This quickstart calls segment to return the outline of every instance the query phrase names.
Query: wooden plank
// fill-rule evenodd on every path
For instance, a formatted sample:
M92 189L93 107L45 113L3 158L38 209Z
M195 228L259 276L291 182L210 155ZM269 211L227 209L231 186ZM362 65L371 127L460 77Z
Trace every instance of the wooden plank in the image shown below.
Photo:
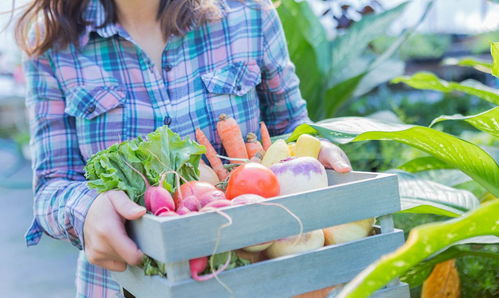
M267 201L284 205L301 219L305 232L321 228L362 219L388 214L400 210L400 201L398 195L398 187L395 175L381 174L372 175L360 173L363 178L362 182L349 182L314 191L272 199ZM215 211L201 214L184 216L177 218L160 218L148 215L144 216L141 220L130 222L129 227L129 234L146 254L160 261L167 263L172 263L212 254L216 239L218 230L227 220ZM226 208L224 212L232 218L233 222L231 226L222 230L218 252L231 250L263 242L298 234L299 226L296 220L281 208L273 206L251 205ZM161 229L160 237L156 232ZM357 173L351 173L353 178Z
M396 249L403 243L403 231L397 230L396 232L368 237L361 240L343 244L324 247L311 252L269 260L224 272L219 275L220 279L232 290L235 297L288 297L306 292L349 281L363 269L381 256ZM131 268L122 273L113 273L113 277L125 288L138 297L150 298L161 297L230 297L229 293L214 279L203 282L197 282L189 280L171 283L166 279L157 277L147 277L136 273L138 268Z
M189 261L181 261L183 262L173 263L169 263L165 264L167 276L171 282L174 282L191 278L190 273Z

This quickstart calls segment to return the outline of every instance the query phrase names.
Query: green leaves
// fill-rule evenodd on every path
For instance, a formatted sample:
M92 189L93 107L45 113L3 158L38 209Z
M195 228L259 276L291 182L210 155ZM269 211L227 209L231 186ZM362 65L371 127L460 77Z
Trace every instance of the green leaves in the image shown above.
M398 83L402 82L416 89L425 89L439 91L447 93L454 91L458 91L479 97L495 104L499 104L499 93L497 90L484 85L477 81L473 80L466 80L460 83L444 81L440 79L434 74L427 72L420 72L410 76L403 76L392 79L392 83Z
M499 77L499 42L492 42L490 47L491 49L491 53L493 60L492 70L492 74L497 77Z
M492 70L492 64L489 62L478 60L474 58L470 57L469 57L459 59L453 58L449 58L444 60L443 64L446 65L452 65L466 67L472 67L482 72L488 73L490 74Z
M499 107L495 107L479 114L468 116L464 116L459 114L450 116L441 116L433 120L430 127L442 121L449 120L464 120L478 129L488 133L496 137L499 137Z
M471 193L465 190L460 190L444 185L425 179L423 179L412 174L400 171L388 171L398 175L399 181L399 188L402 210L403 213L428 213L453 217L459 216L466 212L475 208L479 205L478 199Z
M167 126L158 128L155 132L148 134L145 139L139 138L116 144L94 155L87 163L85 170L86 177L89 181L89 186L96 189L100 192L116 189L125 191L133 201L143 205L143 196L146 186L143 180L127 163L145 175L151 185L157 185L163 173L169 172L163 186L172 193L177 186L175 172L187 180L196 180L199 174L198 167L201 156L205 151L204 147L187 138L183 140L179 135L172 132Z
M478 236L492 235L499 236L499 200L492 200L461 217L444 222L434 223L423 225L415 228L411 231L405 244L394 252L384 256L380 259L368 267L350 282L344 288L338 297L367 297L396 277L401 275L420 262L442 250L462 240Z
M493 194L499 195L499 167L493 158L482 149L475 145L448 134L426 127L402 124L360 117L341 117L313 124L304 124L299 126L287 140L291 141L296 140L298 136L304 133L318 134L336 143L344 143L371 140L390 140L400 142L419 149L428 153L451 167L459 169L474 179Z

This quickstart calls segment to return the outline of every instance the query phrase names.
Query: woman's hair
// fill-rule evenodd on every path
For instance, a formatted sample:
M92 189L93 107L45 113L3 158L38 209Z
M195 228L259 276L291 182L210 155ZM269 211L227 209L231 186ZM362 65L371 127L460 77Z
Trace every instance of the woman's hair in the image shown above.
M29 55L39 56L51 48L64 48L71 44L78 45L79 38L88 24L84 18L84 12L91 0L32 0L23 11L16 25L16 40L20 47ZM192 25L201 24L217 19L220 15L220 9L213 0L160 0L157 18L160 22L165 39L172 35L183 35ZM100 0L105 10L105 21L101 26L117 22L117 9L114 0ZM30 33L33 29L34 34Z

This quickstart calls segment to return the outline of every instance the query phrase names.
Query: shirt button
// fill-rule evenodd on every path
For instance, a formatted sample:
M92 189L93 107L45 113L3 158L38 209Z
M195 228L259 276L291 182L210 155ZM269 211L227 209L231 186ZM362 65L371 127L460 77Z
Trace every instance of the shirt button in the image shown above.
M168 72L172 70L172 66L168 64L168 65L165 66L165 71Z
M166 116L164 119L164 124L166 125L170 125L172 121L172 118L170 116Z
M90 105L87 109L87 113L89 113L89 114L94 112L96 108L96 106L97 105L94 104Z
M242 88L241 85L237 85L235 88L236 91L241 91Z

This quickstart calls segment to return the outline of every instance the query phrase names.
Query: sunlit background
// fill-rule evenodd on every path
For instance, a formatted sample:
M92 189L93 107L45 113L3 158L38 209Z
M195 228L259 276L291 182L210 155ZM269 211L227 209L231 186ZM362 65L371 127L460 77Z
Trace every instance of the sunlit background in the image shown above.
M328 99L316 98L314 94L301 88L308 101L311 115L315 120L337 116L381 114L387 118L414 124L426 125L439 114L469 114L491 106L471 96L441 93L430 91L416 91L410 88L392 85L388 81L397 75L410 74L423 70L434 72L445 79L459 81L472 78L490 86L499 87L497 79L470 68L457 68L443 63L469 56L490 62L489 45L490 41L499 41L499 2L484 0L435 0L431 9L412 35L394 56L381 81L365 82L339 107L327 115L317 113L318 102ZM31 177L29 165L29 134L24 109L24 83L21 67L21 51L16 47L13 37L13 25L7 26L12 14L4 13L0 15L0 26L5 29L0 34L0 204L0 265L0 297L70 297L74 295L74 277L76 250L68 244L45 237L40 246L27 249L24 245L23 235L31 220ZM311 6L331 40L351 33L352 25L362 20L363 16L388 10L403 2L398 0L359 1L335 0L326 1L309 0ZM414 151L396 144L388 146L383 143L366 146L353 145L345 147L356 169L371 171L383 171L396 166L401 156L415 155ZM384 34L378 34L370 43L362 58L351 62L348 66L363 65L365 59L381 55L404 30L412 28L421 18L429 1L423 0L414 0L400 17L395 20ZM487 274L495 275L488 268L495 265L477 262L485 277L481 281L476 268L467 268L470 280L462 284L470 294L479 286L495 288L486 282ZM484 146L494 146L498 143L468 127L461 134ZM8 12L12 7L12 1L0 1L0 12ZM304 66L300 64L303 57L293 56L297 66L299 75ZM30 1L16 0L16 6L19 7ZM290 41L290 50L296 46ZM456 132L462 128L456 126Z

